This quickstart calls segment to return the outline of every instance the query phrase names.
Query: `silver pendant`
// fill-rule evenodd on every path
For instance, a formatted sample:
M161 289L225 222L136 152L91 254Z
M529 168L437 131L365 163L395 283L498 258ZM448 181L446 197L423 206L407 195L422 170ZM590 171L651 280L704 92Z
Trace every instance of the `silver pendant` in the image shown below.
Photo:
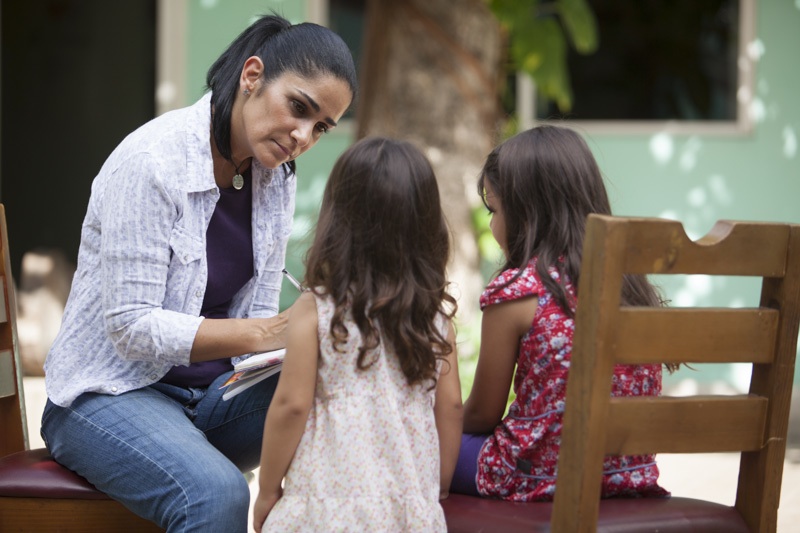
M232 181L233 186L236 190L240 190L243 188L244 184L244 179L242 175L240 174L236 174L233 178L233 183Z

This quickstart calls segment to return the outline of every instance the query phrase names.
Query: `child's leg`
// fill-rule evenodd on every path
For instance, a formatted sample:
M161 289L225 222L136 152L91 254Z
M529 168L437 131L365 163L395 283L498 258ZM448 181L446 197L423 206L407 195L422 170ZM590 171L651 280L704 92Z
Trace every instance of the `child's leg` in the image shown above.
M489 435L485 435L463 434L460 451L450 489L451 492L476 496L480 496L476 485L477 465L479 452Z

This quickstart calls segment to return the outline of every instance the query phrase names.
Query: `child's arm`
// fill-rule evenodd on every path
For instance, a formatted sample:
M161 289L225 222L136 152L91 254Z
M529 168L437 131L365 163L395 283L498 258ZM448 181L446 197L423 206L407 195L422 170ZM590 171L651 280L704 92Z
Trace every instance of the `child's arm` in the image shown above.
M480 352L472 389L465 404L463 429L465 433L485 434L492 432L501 420L506 408L515 366L517 360L520 340L530 329L538 304L538 299L536 295L492 305L483 310Z
M260 532L266 517L282 494L281 483L288 469L302 436L314 398L319 350L317 330L318 319L314 297L311 293L303 293L294 305L288 327L286 353L277 388L266 417L261 457L258 495L254 505L254 518L253 523L255 531Z
M448 337L452 350L442 367L437 386L434 411L440 447L440 498L446 498L449 490L459 453L461 441L463 413L454 328L450 323Z

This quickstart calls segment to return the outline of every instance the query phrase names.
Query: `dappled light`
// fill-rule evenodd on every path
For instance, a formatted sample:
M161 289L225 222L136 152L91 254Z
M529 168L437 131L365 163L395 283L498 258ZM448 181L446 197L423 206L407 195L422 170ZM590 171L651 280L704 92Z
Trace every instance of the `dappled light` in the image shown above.
M755 39L750 43L748 44L747 49L748 56L754 61L759 61L765 52L765 45L761 39Z
M726 180L723 176L714 174L710 177L708 183L712 199L718 203L724 205L731 205L733 202L733 196L731 191L727 184Z
M783 151L784 155L787 159L792 159L796 156L797 152L797 137L794 130L791 126L786 126L783 130L782 134L784 143L783 147Z
M653 280L669 298L668 307L707 307L726 306L734 308L755 307L759 305L758 297L760 286L758 279L738 276L677 275L653 276ZM692 367L682 367L674 373L664 373L664 394L679 396L695 394L699 391L709 394L736 394L746 392L749 386L751 364L732 363L723 365L692 365Z
M178 97L178 90L174 82L164 81L159 83L156 90L156 101L160 109L168 109L172 107Z
M764 103L760 98L756 97L750 103L748 110L751 118L754 122L759 123L764 121L766 117L767 113L766 107Z
M663 379L664 394L671 396L687 396L701 393L717 395L723 395L742 394L748 392L752 371L752 365L748 363L731 363L726 365L692 365L692 368L683 367L678 371L672 374L665 372Z
M657 163L663 165L670 161L674 152L674 142L672 136L664 132L660 132L652 136L649 145L651 154Z
M693 207L699 208L706 204L707 198L705 190L701 187L696 187L688 191L687 198L688 204Z
M758 283L752 278L732 276L676 275L666 276L651 276L668 298L670 307L709 307L721 305L737 308L758 306L757 296L759 287ZM712 292L717 293L717 297L711 297Z
M686 277L685 285L676 292L676 295L672 303L672 307L690 307L698 305L699 300L711 293L712 287L712 281L710 276L704 275L691 275Z
M681 151L679 162L680 168L685 172L689 172L693 170L697 163L697 157L703 144L697 136L690 137Z

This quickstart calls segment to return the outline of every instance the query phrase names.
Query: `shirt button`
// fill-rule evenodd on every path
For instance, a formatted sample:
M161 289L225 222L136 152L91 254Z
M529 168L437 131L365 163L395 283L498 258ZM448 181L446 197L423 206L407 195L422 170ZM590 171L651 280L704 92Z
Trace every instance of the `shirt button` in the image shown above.
M201 290L197 290L195 293L195 295L198 299L199 298L203 297L203 292Z
M111 389L112 392L116 393L118 391L118 387L114 386L112 386Z
M158 375L156 374L152 374L148 377L150 377L150 379L154 380L158 380Z

